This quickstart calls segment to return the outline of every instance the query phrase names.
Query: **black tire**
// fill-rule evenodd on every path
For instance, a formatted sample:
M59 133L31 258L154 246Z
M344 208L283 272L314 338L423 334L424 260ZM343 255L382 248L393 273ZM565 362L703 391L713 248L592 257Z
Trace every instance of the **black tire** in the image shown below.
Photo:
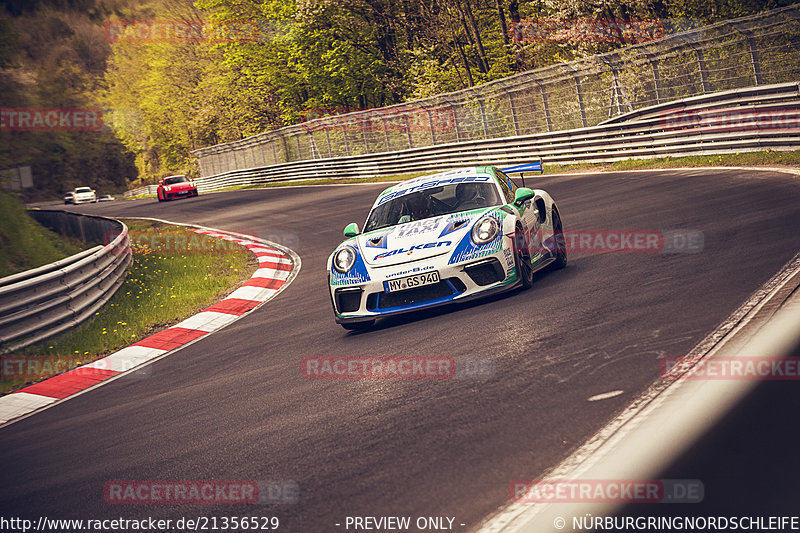
M374 319L369 321L358 322L346 323L339 324L345 329L349 331L360 331L371 328L375 323Z
M553 218L554 237L557 251L556 260L550 265L553 270L561 269L567 266L567 259L566 244L563 232L563 226L558 211L554 209L552 214Z
M514 250L515 263L517 276L520 277L522 289L526 290L533 286L533 270L530 257L530 253L525 242L525 235L520 226L517 226L515 233Z

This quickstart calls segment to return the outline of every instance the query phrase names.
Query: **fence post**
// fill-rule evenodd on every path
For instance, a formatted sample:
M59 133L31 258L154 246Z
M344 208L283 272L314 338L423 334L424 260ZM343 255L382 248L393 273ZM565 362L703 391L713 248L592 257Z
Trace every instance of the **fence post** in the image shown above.
M351 155L350 150L349 143L347 135L347 123L343 120L342 124L342 128L344 139L346 151L346 155L349 157Z
M332 154L331 144L329 130L327 125L325 125L324 128L326 139L328 151L328 156L329 158L333 157Z
M531 77L538 87L539 87L542 99L542 103L544 110L548 133L549 132L553 131L553 128L546 90L543 83L539 79Z
M511 113L513 128L514 126L514 135L518 136L520 135L519 131L519 127L518 120L515 107L515 102L513 94L513 91L509 90L507 94L509 98L509 105Z
M580 77L577 71L572 68L572 67L565 63L563 66L565 68L570 72L571 72L574 80L579 106L581 118L582 126L587 128L587 122L584 104L582 89L580 81Z
M483 98L478 98L479 108L480 108L483 136L484 139L488 139L489 137L487 119L485 111L484 101Z
M285 133L281 133L280 135L283 143L285 158L285 162L289 163L291 160Z
M384 151L391 151L390 137L389 136L386 121L386 117L384 113L382 116L382 122L385 142L386 144L386 150Z
M653 75L654 86L655 88L656 104L662 104L662 94L660 74L658 66L658 62L655 58L650 52L645 49L642 50L644 54L650 63Z
M428 115L430 133L431 137L432 145L434 146L437 144L436 139L432 115L430 109L426 109L427 117Z
M456 133L456 138L457 142L461 142L461 127L460 129L457 113L457 109L458 109L456 105L451 104L452 112L453 112L454 126Z
M729 24L738 32L743 35L747 43L750 55L752 68L754 77L755 85L762 85L763 81L761 71L760 58L760 54L754 37L752 31L740 27L735 23Z
M408 147L409 149L413 148L412 137L411 135L409 122L408 115L407 113L404 113L404 120L407 138L408 143Z
M238 151L235 146L232 146L230 150L228 151L232 154L233 158L233 167L227 166L229 167L225 170L235 170L239 168L239 165L237 155L237 151Z
M368 154L370 153L370 149L368 141L367 132L368 134L368 127L367 114L366 112L361 123L361 127L362 137L365 148L365 153Z
M703 50L694 43L689 43L695 52L697 59L699 69L700 73L701 85L702 94L708 94L708 89L707 74Z

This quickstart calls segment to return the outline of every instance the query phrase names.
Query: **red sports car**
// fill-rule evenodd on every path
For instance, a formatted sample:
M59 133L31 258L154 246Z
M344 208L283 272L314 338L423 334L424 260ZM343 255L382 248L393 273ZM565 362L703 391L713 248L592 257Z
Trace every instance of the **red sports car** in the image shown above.
M198 195L197 187L186 175L176 175L163 178L157 189L157 196L159 202L173 199Z

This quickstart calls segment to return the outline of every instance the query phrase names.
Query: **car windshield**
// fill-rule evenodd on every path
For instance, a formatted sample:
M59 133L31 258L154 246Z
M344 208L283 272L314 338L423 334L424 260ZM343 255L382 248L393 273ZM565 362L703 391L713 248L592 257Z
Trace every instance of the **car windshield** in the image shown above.
M93 191L88 187L80 187L75 190L75 192L80 193L88 193Z
M165 184L168 185L186 182L190 181L185 177L187 176L175 176L173 177L169 177L164 180Z
M404 223L458 212L499 205L504 203L493 183L486 183L466 182L425 189L394 198L374 208L370 213L364 228L365 232Z

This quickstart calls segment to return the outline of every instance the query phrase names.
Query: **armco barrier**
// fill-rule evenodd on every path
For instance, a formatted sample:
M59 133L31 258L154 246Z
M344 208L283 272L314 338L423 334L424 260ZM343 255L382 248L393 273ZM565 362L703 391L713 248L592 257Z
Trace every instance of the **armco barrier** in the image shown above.
M127 227L121 222L106 218L80 215L61 211L31 210L30 214L44 226L56 229L59 233L98 244L92 248L56 262L0 279L0 353L13 351L65 330L91 317L116 291L121 284L132 256Z
M716 154L755 151L800 149L800 84L793 82L718 92L648 107L596 126L548 133L446 144L376 154L302 161L238 170L196 179L199 192L207 192L229 187L299 179L367 177L442 170L477 164L509 166L540 158L547 164L599 163L627 159Z
M123 195L125 197L129 197L141 195L156 195L157 185L146 185L124 192Z

